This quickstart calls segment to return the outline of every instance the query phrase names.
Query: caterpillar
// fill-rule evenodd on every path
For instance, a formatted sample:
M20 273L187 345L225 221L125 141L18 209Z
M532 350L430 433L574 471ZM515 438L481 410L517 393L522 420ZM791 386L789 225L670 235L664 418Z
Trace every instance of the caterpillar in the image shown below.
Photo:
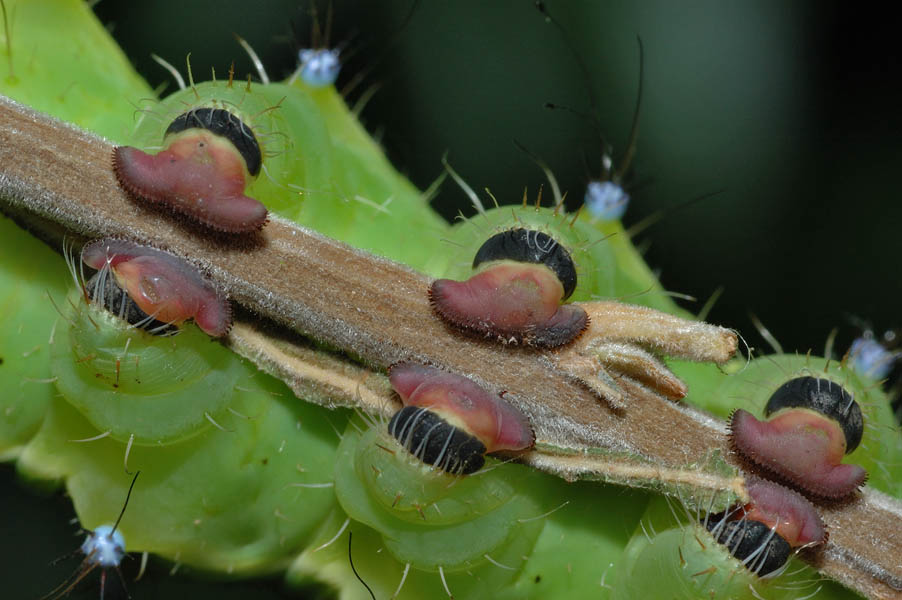
M133 196L181 214L215 230L230 233L245 233L260 230L267 221L268 212L260 202L243 194L249 178L259 175L261 158L259 145L251 129L224 108L195 108L175 118L166 129L164 140L165 149L155 154L149 154L129 146L116 147L113 154L114 169L121 186Z
M561 479L488 458L484 469L450 486L435 509L427 506L425 522L416 509L396 510L374 499L370 482L352 472L364 453L385 453L372 443L374 437L384 435L388 422L356 421L345 433L337 463L336 486L347 512L337 513L324 524L317 540L295 560L286 577L296 585L313 579L326 580L352 598L368 598L363 589L346 583L352 576L346 559L347 532L353 532L355 567L379 597L413 598L432 597L493 597L512 599L538 596L556 598L571 594L607 594L630 533L623 523L637 523L650 497L649 493L588 482L567 483ZM491 520L493 524L491 539L498 546L486 553L479 536L468 533L468 526L484 525ZM427 485L422 473L410 472L404 483L406 492L422 496ZM454 562L463 556L460 540L467 546L471 565L465 572L453 570ZM617 520L598 518L601 507L618 515ZM471 510L486 515L482 518L456 521ZM445 527L463 537L449 542L443 535ZM393 556L418 547L420 554L401 554L406 561ZM484 495L487 489L499 494L494 500ZM395 490L385 501L393 502Z
M403 565L410 564L413 570L433 573L432 590L437 591L443 587L453 595L476 597L490 593L514 577L541 529L541 520L526 521L545 512L529 493L532 471L521 466L490 463L483 474L465 476L460 480L432 476L424 469L409 462L408 472L395 472L382 458L393 461L396 469L407 460L403 456L379 451L379 446L386 443L374 436L384 436L388 428L374 427L361 437L353 428L345 431L336 464L336 492L342 506L351 518L367 525L380 533L389 553ZM373 474L392 477L393 485L383 487ZM412 590L405 590L405 597L416 597Z
M487 595L514 576L542 526L529 518L541 513L540 505L529 496L531 471L516 465L493 464L479 474L485 450L522 449L531 446L535 437L527 421L517 411L467 379L413 363L402 363L391 368L391 383L406 405L386 424L375 424L362 434L346 429L336 462L336 495L349 517L380 532L390 555L415 571L436 572L449 596L473 597Z
M736 451L763 468L768 469L810 493L831 498L847 497L863 484L868 475L859 465L839 464L843 455L855 450L860 442L863 431L863 423L860 407L849 392L830 380L808 376L791 379L775 390L764 409L768 421L762 422L743 409L737 409L730 418L731 441Z
M288 572L289 581L300 582L329 570L328 579L354 598L351 586L339 585L342 571L335 571L345 532L353 532L361 576L377 595L404 598L434 596L515 598L533 594L559 594L597 589L599 563L618 558L625 540L621 529L602 519L590 519L574 531L574 522L590 517L602 497L626 519L639 514L646 498L641 491L626 495L597 484L569 484L553 477L490 458L473 466L467 435L451 434L425 416L437 412L466 431L473 424L481 428L489 449L495 448L500 437L509 440L523 438L523 422L508 409L457 412L462 406L482 406L481 393L469 380L417 365L403 364L392 367L392 382L406 404L390 421L361 419L353 421L344 433L336 463L336 493L348 517L337 513L323 526L320 545L301 554ZM434 436L442 450L436 455L430 452L429 437ZM569 545L566 554L561 552L562 541Z
M100 297L103 282L86 294L82 280L66 301L57 299L58 325L50 342L50 377L46 381L55 391L45 408L40 427L20 452L19 469L32 478L65 479L82 523L96 522L111 511L110 498L123 485L120 474L136 464L144 473L141 504L129 512L129 547L205 567L245 574L271 570L314 533L321 519L335 507L331 465L338 441L331 427L342 424L344 415L292 400L293 396L282 383L260 373L189 323L177 335L159 336L141 330L121 318L122 311L111 312ZM88 245L88 257L99 245Z
M762 416L769 399L782 386L798 377L810 377L823 380L843 389L848 397L852 397L860 407L864 423L861 442L842 462L858 465L868 473L867 485L898 497L902 489L893 473L902 462L902 449L898 444L899 426L894 420L889 401L885 393L859 374L849 363L812 356L778 354L754 359L732 376L722 378L710 393L697 396L690 394L689 400L725 419L738 406L755 415ZM685 373L684 365L677 365L675 370L680 376Z
M569 299L573 301L600 299L621 299L682 316L687 315L664 290L640 256L619 221L612 221L591 223L591 219L581 212L568 214L556 200L543 205L540 194L531 199L525 195L520 203L488 209L483 209L480 201L475 216L455 224L448 235L445 251L435 259L430 268L442 271L444 277L457 280L467 280L473 259L478 249L491 235L511 229L522 228L536 231L549 236L568 249L576 266L576 274L579 284Z
M332 86L312 90L301 82L260 84L236 81L231 72L226 80L195 83L146 108L132 135L130 145L117 149L117 171L124 186L137 197L152 197L162 205L172 205L162 191L179 186L179 196L188 198L200 193L175 182L196 180L192 159L187 158L189 170L179 180L161 167L150 167L149 152L173 153L172 145L210 138L207 126L185 130L178 123L188 120L196 123L198 115L216 116L216 121L236 123L233 129L260 146L261 165L240 180L247 185L230 183L222 177L225 167L203 175L204 187L217 186L244 204L232 211L241 213L241 223L230 216L202 215L182 204L179 213L191 213L213 228L235 231L253 230L261 225L261 213L251 213L251 200L259 199L270 211L366 250L392 258L408 257L416 265L437 251L446 226L430 208L424 196L392 169L378 148L356 122ZM178 132L168 137L164 134L175 126Z
M811 567L801 565L794 555L779 554L767 565L767 551L773 552L771 543L775 534L766 526L761 529L750 528L753 533L740 545L737 530L731 524L755 523L746 520L726 521L723 516L686 508L678 500L656 498L652 500L636 531L627 546L613 582L612 599L639 598L665 588L669 597L689 600L701 597L746 600L765 598L769 600L799 598L808 596L820 599L849 597L848 592L836 583L819 579Z
M332 427L342 426L345 415L297 401L284 385L234 357L229 351L207 341L207 345L229 356L228 377L234 378L233 386L225 390L229 405L223 411L192 416L163 406L155 412L150 430L140 428L139 411L123 411L118 420L111 417L106 432L87 419L95 414L81 410L83 395L54 398L39 430L22 451L17 466L28 476L43 479L65 479L81 522L99 522L110 509L110 498L120 486L123 469L142 469L142 503L130 509L128 535L130 547L203 568L242 574L268 572L278 568L315 533L321 521L335 506L332 479L332 465L338 441ZM167 369L178 379L177 365L156 365ZM103 392L106 385L101 383L98 390L85 390L81 393ZM162 340L173 341L184 334Z
M152 482L151 491L157 491L147 499L151 506L172 505L181 529L178 534L167 538L160 533L168 523L162 523L149 510L140 516L147 524L136 538L130 532L129 543L137 539L135 548L146 548L165 556L205 567L245 573L278 568L288 562L287 553L275 549L276 533L284 533L294 549L308 548L296 562L299 572L306 572L300 563L309 565L328 555L333 559L325 563L334 570L342 570L345 558L328 554L339 546L338 540L315 554L314 550L333 537L347 517L331 496L330 480L332 464L341 462L334 457L329 443L324 443L325 450L320 454L313 452L310 459L330 467L314 475L302 473L303 480L288 477L288 464L281 465L281 479L256 471L267 471L276 452L262 440L289 438L288 433L297 424L296 401L280 401L264 396L245 397L246 393L239 390L238 398L229 406L249 417L259 414L251 409L263 407L273 414L272 419L259 420L245 419L233 414L228 423L218 423L225 428L242 432L235 436L211 426L187 439L176 439L162 448L134 445L128 464L148 469L155 464L160 465L160 471ZM582 590L597 589L600 580L604 591L606 585L613 585L618 569L605 566L616 560L627 541L628 532L597 516L599 511L610 510L627 516L627 523L634 524L649 496L641 492L626 492L597 484L568 484L544 475L531 474L535 479L536 497L542 499L526 519L541 516L550 511L555 512L536 520L543 523L533 546L533 555L515 579L501 591L511 597L522 597L532 590L561 594L571 585L574 577L567 568L569 563ZM555 225L563 232L576 231L568 245L573 248L576 262L582 269L580 280L586 284L585 290L577 290L576 294L619 298L639 293L637 301L675 312L679 311L669 298L661 293L654 277L624 235L618 234L601 243L597 241L607 231L623 230L619 223L588 228L582 215L576 217L576 225L570 227L571 214L566 218L552 207L536 210L531 206L520 211L512 218L510 209L499 209L487 217L480 216L457 227L451 234L460 236L461 246L468 246L466 259L452 265L459 270L468 269L476 244L484 242L486 231L502 231L517 226L520 220L536 219L538 227L550 232ZM20 465L33 473L53 478L68 476L70 488L80 516L86 520L101 500L102 492L116 489L112 483L114 473L120 480L128 441L108 436L100 440L78 444L65 442L70 439L86 439L103 432L87 421L67 400L55 400L44 424L24 454ZM386 245L383 254L405 258L405 252L411 253L410 260L434 275L450 276L450 269L440 268L437 263L447 262L448 247L441 239L447 231L442 223L438 228L419 227L416 218L407 219L403 209L389 215L396 229L384 230L377 235L373 230L350 232L346 238L365 247ZM254 455L256 449L270 459L266 467L254 464L252 480L258 487L248 486L263 497L275 496L284 498L285 492L304 492L306 503L308 494L323 493L330 499L321 507L312 509L309 521L298 513L286 514L282 505L264 501L265 506L257 506L237 484L227 484L221 478L209 474L211 457L223 454L223 465L242 464L238 456ZM352 200L319 206L309 201L320 192L301 177L305 189L284 196L285 205L298 210L301 215L298 219L304 223L303 208L310 207L309 224L321 222L324 230L340 231L346 222L328 211L351 213L350 220L359 231L371 207L364 202L355 201L364 208L359 219ZM373 556L373 569L379 569L379 558L387 556L387 551L378 552L383 546L383 534L358 524L354 530L355 555ZM340 431L344 426L343 417L312 408L302 419L305 429L310 422L323 425L312 438L331 441L333 447L337 438L325 422L330 418ZM156 104L150 110L163 117L153 126L152 145L159 145L169 117L174 121L182 112L162 104ZM339 121L336 113L322 114L332 141L340 135L354 135L356 122L348 121L344 130L331 121ZM222 509L223 513L205 519L197 526L186 516L204 505L204 499L208 494L214 497L212 512ZM276 393L289 394L280 384L270 383L264 384L247 373L240 387L250 387L248 380L254 381ZM390 594L396 589L403 569L395 559L390 559L396 570L390 572L392 582L383 587ZM422 589L434 596L441 585L435 573L427 573ZM351 151L343 149L333 155L333 165L344 165L354 152L365 154L362 146ZM321 95L310 99L318 106L341 101L329 87ZM280 514L306 523L303 535L289 525L283 525L281 516L273 517L277 508ZM699 384L717 385L721 378L704 375L692 379L693 396ZM274 151L269 161L277 163L290 153L274 141L269 147ZM290 128L279 126L269 129L265 126L260 129L264 135L270 131L275 138L290 134ZM563 533L574 539L571 552L559 552L559 540ZM239 531L237 515L244 511L251 515L252 525ZM315 135L307 138L299 137L318 152L327 149ZM637 581L657 572L655 567L635 569L633 573ZM260 103L261 109L273 108L281 97L274 86L274 96ZM392 237L391 232L401 232L402 240L410 240L404 251L395 239L389 243L384 240ZM415 597L417 588L410 579L402 589L403 594ZM456 581L450 580L449 587L456 595L464 594L468 588L465 582L455 589ZM276 190L272 194L253 191L265 203L271 197L278 200L280 191ZM190 492L184 483L193 479L199 482L203 491ZM256 430L258 447L248 441L245 428ZM306 455L310 439L297 443L297 453ZM195 85L208 99L215 94L201 84ZM171 477L180 463L186 464L186 470L177 477ZM224 498L234 496L235 506L224 509ZM141 144L132 137L120 138L123 144ZM321 487L278 488L293 483ZM261 532L254 544L242 546L246 540ZM292 530L276 532L273 521ZM269 87L253 84L250 89L254 92ZM201 546L208 550L213 549L208 558L202 555ZM496 219L495 224L484 225L483 219ZM571 503L556 510L565 497ZM241 444L241 448L230 450L237 439ZM182 98L191 98L192 92L187 89ZM492 579L498 581L505 578L493 573ZM168 341L179 343L183 334ZM296 206L297 197L303 197L304 202ZM373 576L373 572L365 573L368 582ZM676 563L671 552L668 564ZM518 488L517 495L530 495ZM445 558L440 548L435 556ZM291 120L301 118L291 112ZM266 205L276 213L281 209ZM598 248L597 259L590 256ZM598 551L599 546L606 547L607 552ZM219 472L230 472L228 465ZM395 201L382 208L391 209ZM416 481L411 479L408 484L415 487ZM322 219L316 216L318 210L322 211ZM629 251L620 252L618 244ZM262 175L256 183L264 184ZM395 533L393 525L386 530ZM505 570L496 565L491 569ZM345 239L345 234L333 233ZM320 534L327 536L320 542ZM383 212L373 209L373 214ZM224 79L218 85L225 86ZM608 571L610 578L603 577ZM281 108L269 112L277 113Z
M576 306L560 307L559 303L571 295L576 287L575 267L569 253L547 234L526 229L513 229L491 236L477 252L472 264L479 272L465 282L442 279L435 280L430 287L430 300L442 318L460 327L497 338L504 343L510 342L552 347L567 343L584 331L588 324L588 316L584 310Z
M165 257L171 260L176 257L120 241L99 241L86 246L82 254L85 262L101 268L91 290L87 281L64 302L63 323L51 346L51 372L56 388L102 433L120 441L140 444L164 445L186 439L214 426L226 416L241 372L241 360L227 349L211 345L206 334L193 327L185 326L177 337L156 336L122 319L124 301L111 310L105 306L103 296L116 293L104 289L104 281L115 281L107 262L111 243L114 251L155 252L149 258ZM99 251L101 263L93 260ZM217 306L220 315L227 307ZM139 288L149 284L136 281Z

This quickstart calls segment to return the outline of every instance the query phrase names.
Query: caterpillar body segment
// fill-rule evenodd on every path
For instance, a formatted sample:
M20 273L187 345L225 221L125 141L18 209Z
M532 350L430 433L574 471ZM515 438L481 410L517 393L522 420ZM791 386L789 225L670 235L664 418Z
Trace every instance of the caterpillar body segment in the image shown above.
M40 426L52 398L56 393L49 363L51 349L56 333L68 325L59 313L71 282L65 263L47 246L27 233L5 216L0 215L0 236L9 249L15 248L16 253L29 258L27 262L22 260L4 261L0 270L0 311L6 316L0 337L0 383L4 391L0 396L0 460L13 460Z
M23 451L18 467L29 478L64 480L82 525L89 528L105 522L125 492L123 470L141 470L141 502L130 507L121 525L132 552L148 552L198 568L246 576L277 571L311 542L322 522L337 507L332 484L332 467L338 441L330 424L343 424L346 415L296 400L285 385L256 371L253 367L244 363L232 367L239 371L235 395L225 415L216 415L216 424L186 440L162 446L129 444L104 434L63 398L55 398L40 430Z
M152 89L134 69L129 59L86 3L75 0L4 0L7 23L0 24L0 94L114 141L126 141L133 126L135 107L155 95Z
M260 147L262 159L259 174L248 171L243 196L261 201L269 211L366 250L398 260L405 259L422 268L438 250L447 226L428 204L428 199L393 168L332 87L313 89L301 83L246 84L237 82L217 81L196 84L167 97L143 116L132 137L132 144L142 152L153 153L163 148L165 132L177 121L193 111L226 111L254 136ZM259 220L236 226L236 231L252 230ZM169 137L187 135L183 131ZM213 223L213 228L225 228Z

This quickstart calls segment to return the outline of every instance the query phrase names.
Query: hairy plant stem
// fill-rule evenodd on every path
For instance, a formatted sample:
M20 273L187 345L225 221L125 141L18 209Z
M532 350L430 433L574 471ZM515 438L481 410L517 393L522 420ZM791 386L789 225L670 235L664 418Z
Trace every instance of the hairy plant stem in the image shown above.
M709 502L713 493L744 497L737 461L728 448L724 424L687 406L669 401L626 379L623 383L631 399L623 411L613 411L584 386L555 367L554 354L521 347L506 347L460 335L434 316L427 298L428 278L402 265L376 257L276 218L252 239L212 236L164 214L139 206L120 189L111 169L112 146L108 142L0 97L0 207L48 238L114 236L150 243L183 256L205 269L251 315L237 322L227 344L286 382L303 398L329 406L354 406L370 412L390 412L395 402L380 370L404 358L427 362L469 377L508 399L529 416L539 438L536 449L518 458L524 462L570 480L589 478L658 489L689 501ZM902 586L901 502L867 488L850 503L820 509L831 534L826 548L808 558L824 574L872 598L898 597ZM297 337L299 333L340 354L325 351Z

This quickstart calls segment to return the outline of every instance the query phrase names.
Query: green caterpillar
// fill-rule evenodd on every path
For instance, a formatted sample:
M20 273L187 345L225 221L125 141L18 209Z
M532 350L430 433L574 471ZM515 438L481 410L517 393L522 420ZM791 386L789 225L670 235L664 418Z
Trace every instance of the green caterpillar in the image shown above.
M668 508L669 521L637 530L623 554L618 554L612 564L622 565L606 583L615 599L653 595L663 589L657 581L666 581L665 589L679 590L676 597L791 598L817 591L817 597L845 597L848 593L839 586L822 582L810 586L817 578L812 569L791 562L781 576L762 579L740 569L739 563L698 524L699 510L680 507L678 512L695 511L695 522L672 519L672 513ZM869 470L878 469L883 472L874 478L874 486L893 495L899 496L898 486L890 474L899 461L898 427L894 424L887 400L882 392L860 378L839 362L808 356L777 356L758 359L747 366L739 358L726 368L729 377L712 366L677 362L675 371L688 381L692 392L687 400L725 417L736 405L760 409L769 394L783 382L801 373L829 373L863 403L868 427L868 449L850 454L849 461L859 463ZM455 226L456 237L451 238L459 245L461 259L448 271L465 278L471 266L462 258L472 254L483 236L512 227L534 227L559 239L583 245L599 233L559 210L526 205L493 209ZM596 255L601 255L601 261L626 263L630 260L639 260L632 245L627 241L606 250L589 249L596 254L589 257L577 250L573 257L591 265ZM599 284L590 274L582 280L573 297L586 298L586 287ZM621 296L628 290L608 282L599 295ZM666 296L660 294L654 306L682 314ZM715 574L702 582L695 574L709 569ZM660 290L655 281L640 278L637 282L648 283L650 288ZM556 516L549 515L546 527L552 528ZM713 543L696 543L698 536ZM696 507L705 503L695 498L692 503ZM628 278L623 286L636 286ZM675 558L683 553L685 564Z
M707 520L716 519L684 507L674 499L656 498L650 504L637 530L626 547L621 568L617 571L612 598L619 599L645 597L665 588L669 597L689 600L699 598L767 599L772 600L811 597L822 599L849 597L847 590L832 582L820 580L814 570L793 558L782 568L778 577L759 577L738 559L733 557L724 545L717 542L703 524Z
M401 564L410 564L415 571L438 573L452 594L464 597L485 597L511 580L518 571L524 556L529 554L542 526L542 520L532 520L546 511L529 490L541 489L530 470L518 465L489 465L482 474L465 476L459 482L448 476L426 471L399 453L393 454L375 451L379 444L385 444L387 433L385 425L371 429L362 436L355 436L353 431L346 431L336 462L336 491L341 504L352 518L369 526L382 534L386 550ZM390 472L395 473L391 487L381 485ZM430 586L434 594L440 582L435 579ZM418 597L410 590L404 590L406 597ZM381 472L382 478L373 478L375 472ZM397 503L393 499L404 494Z
M44 349L24 357L30 379L48 381L58 372L57 387L66 398L52 398L53 386L43 382L45 398L21 413L12 399L2 401L15 417L1 431L8 459L20 454L19 469L35 478L65 479L82 523L89 527L109 520L129 484L122 467L142 469L142 479L121 526L131 549L149 551L207 569L245 574L286 568L292 581L331 581L344 597L367 597L349 571L345 530L354 532L352 553L364 579L385 597L397 590L407 563L412 565L400 595L413 598L443 593L437 566L449 575L444 585L458 597L488 595L512 598L595 594L628 597L639 590L652 595L671 585L677 590L695 571L677 569L676 547L683 548L692 524L660 521L651 532L653 555L635 532L651 495L587 482L572 484L510 464L468 478L447 491L452 506L420 523L415 510L399 516L385 501L372 500L372 482L355 465L385 424L345 424L346 416L297 401L283 385L261 374L214 343L201 351L223 363L231 398L215 398L216 406L198 407L187 424L178 425L174 407L157 407L147 416L155 429L136 436L136 421L100 422L80 384L87 385L70 341L90 332L77 298L64 303L66 274L62 260L4 220L16 247L46 258L46 280L15 297L4 284L4 310L21 317L24 326L2 338L4 355L19 356L49 338L48 323L58 323L53 361ZM188 107L227 106L238 111L263 142L265 171L246 191L277 213L376 253L407 261L431 274L457 277L468 267L476 247L495 231L518 226L536 227L570 247L581 273L575 298L624 298L683 315L662 289L616 221L594 224L550 207L498 208L449 229L431 211L419 192L394 172L331 87L313 91L298 83L261 85L199 83L149 106L135 133L129 132L133 109L125 102L111 108L102 125L93 126L96 109L40 102L58 91L33 91L36 106L118 140L148 149L161 146L165 127ZM721 387L780 378L750 369L730 379L706 366L678 366L691 388L690 400L701 406L738 393L708 393ZM491 549L470 557L472 529L495 513L508 523ZM115 81L134 81L129 98L151 95L124 63L107 71ZM865 443L854 460L868 461L872 474L880 470L879 449ZM700 570L732 560L722 551L691 557ZM14 35L30 31L23 3L6 3L15 10ZM154 342L187 351L196 330ZM433 545L415 545L435 528L453 532ZM50 286L66 318L37 297ZM89 389L108 391L116 370L107 370ZM11 261L3 261L3 277L22 286ZM405 473L401 483L415 490L423 484L417 473ZM102 335L135 335L104 321ZM18 373L6 381L10 389L26 389ZM122 337L113 343L111 358L125 353ZM64 64L59 56L49 55L32 63ZM18 71L16 84L25 89L27 71ZM92 72L79 75L83 83L102 79ZM87 13L80 14L85 28L96 26ZM472 563L480 579L460 571ZM890 492L890 479L886 477L875 485ZM92 442L70 442L96 437L109 430L111 434ZM737 588L736 597L752 597L752 592ZM603 517L604 512L618 515L618 522ZM76 6L59 1L45 6ZM839 598L847 593L831 586Z
M19 469L30 476L45 479L65 479L83 525L90 528L109 520L124 485L123 468L141 468L142 484L120 527L132 551L147 551L202 568L233 573L269 572L284 567L293 549L305 546L336 502L330 488L337 439L329 423L341 423L342 416L294 400L288 389L243 363L232 368L240 374L229 405L235 413L187 440L166 445L131 446L110 436L97 439L101 433L64 399L54 399L41 428L19 458Z
M262 172L247 186L246 195L260 199L270 211L371 252L396 259L424 257L415 267L423 267L426 259L440 252L441 238L447 226L429 207L425 196L392 169L379 149L355 120L333 87L311 89L299 81L292 85L280 83L264 85L233 81L231 74L228 80L193 84L157 104L147 107L131 138L133 145L149 151L159 150L164 142L164 131L178 116L206 108L227 110L251 131L262 147Z
M4 0L4 28L0 30L0 90L4 95L113 140L124 140L133 126L132 105L138 105L143 98L151 98L155 95L147 84L133 69L122 51L93 15L87 2L69 2ZM61 31L69 31L66 45L59 44Z
M426 503L422 513L402 499L394 506L397 486L380 499L383 487L374 484L364 470L372 468L366 456L384 454L375 441L386 435L385 423L357 422L346 430L336 462L336 490L350 520L347 525L337 516L324 526L318 543L300 555L288 572L289 581L302 582L315 577L329 580L342 590L342 598L367 598L362 586L344 583L353 580L346 557L349 531L353 533L353 553L356 569L378 597L421 598L453 593L454 597L483 598L563 597L568 594L595 594L606 572L613 577L630 534L622 523L636 523L648 500L649 494L591 483L567 483L555 477L491 460L484 470L455 483L435 485L421 467L412 466L403 479L404 497L432 500L437 489L444 498L435 504ZM598 518L600 506L618 515L617 520ZM487 533L477 535L470 527ZM605 596L611 591L601 587Z
M283 544L301 545L336 503L329 488L337 440L329 422L340 426L344 416L295 401L285 385L261 374L221 346L212 343L192 325L178 337L155 338L119 323L96 307L84 305L80 291L67 300L64 286L71 280L60 257L3 218L5 238L46 266L37 279L27 277L4 262L4 308L17 319L3 342L3 382L16 393L3 394L0 439L6 460L17 458L19 471L28 478L54 480L65 478L83 526L91 528L109 520L128 484L122 469L138 467L146 473L139 492L142 499L130 508L121 525L132 550L144 550L211 569L241 572L271 571L287 560ZM185 398L215 400L221 410L208 406L190 418L177 407L194 404ZM96 402L105 397L125 405L136 401L140 407L125 406L115 419ZM99 353L109 352L109 360L97 355L83 361L70 354L88 343ZM218 378L219 392L212 397L204 381L207 376ZM161 373L178 382L170 391L154 376ZM203 341L204 361L190 361ZM119 374L114 364L116 356L122 356ZM111 392L118 378L118 393Z
M708 396L720 400L704 404L707 409L724 417L736 406L741 406L759 416L770 395L783 383L795 377L808 375L831 380L840 385L855 398L863 413L865 430L861 445L850 454L844 462L859 464L868 472L867 485L896 497L902 496L902 486L897 475L898 469L902 462L902 445L899 441L902 432L894 419L888 398L882 390L856 372L850 364L835 360L828 360L820 357L779 354L756 359L740 372L729 378L725 378L720 386Z
M177 337L160 337L128 326L118 317L92 303L80 306L81 294L79 290L66 299L66 303L77 308L65 312L51 350L51 373L57 388L100 432L107 432L118 441L132 441L141 445L169 445L196 435L226 416L240 372L240 359L223 349L211 354L209 338L195 327L185 327Z
M70 280L63 261L48 247L19 228L3 215L0 219L0 235L9 248L15 248L31 258L30 263L4 261L0 270L0 289L3 293L0 303L4 314L9 316L3 337L0 370L0 382L5 392L0 399L0 455L4 460L14 460L39 427L54 394L50 370L50 346L59 323L59 316L50 299L62 300L66 293L66 285Z
M687 316L666 293L636 250L619 221L594 222L588 214L568 214L562 207L542 206L539 202L524 198L523 203L489 209L452 226L445 252L440 253L434 268L441 269L443 276L453 279L465 279L469 274L476 250L491 234L507 229L521 227L545 232L571 250L580 282L570 300L621 299L682 316Z

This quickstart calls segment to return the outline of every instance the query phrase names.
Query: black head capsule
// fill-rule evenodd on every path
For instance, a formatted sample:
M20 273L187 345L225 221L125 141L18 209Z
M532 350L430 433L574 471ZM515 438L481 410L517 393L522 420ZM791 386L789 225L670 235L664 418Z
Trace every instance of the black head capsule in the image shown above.
M571 296L577 286L577 276L574 263L568 251L550 236L542 232L520 228L509 230L493 235L478 250L474 258L472 267L476 269L484 263L506 260L521 263L544 265L556 275L564 290L561 300L565 300Z
M588 325L588 316L580 306L560 304L575 291L577 280L576 269L568 251L549 235L542 232L520 228L502 232L491 237L480 247L472 263L477 273L464 282L441 279L434 281L430 289L430 295L434 308L442 318L454 325L508 343L522 343L543 347L561 346L575 339Z
M760 577L766 576L778 570L787 562L792 551L789 543L767 525L756 520L742 519L726 521L717 519L708 521L708 528L717 541L726 547L733 557L742 562L751 571Z
M845 454L849 453L856 449L860 443L863 433L863 417L860 407L851 394L840 385L828 379L822 379L808 376L793 379L785 383L773 393L766 406L764 413L766 417L784 409L799 408L815 411L838 423L846 439Z
M247 170L251 176L255 177L259 174L262 163L262 153L258 142L251 128L247 126L236 116L227 110L212 108L197 108L176 117L166 130L165 136L179 133L191 129L203 129L222 137L231 142L244 160Z
M466 475L476 472L484 465L487 448L479 439L452 425L435 413L424 407L408 405L395 413L388 426L388 431L401 445L422 462L456 475Z
M125 289L120 286L114 276L107 269L107 272L100 271L91 277L85 285L85 292L90 301L104 307L107 311L134 326L154 335L171 335L178 332L178 328L171 324L157 320L146 313L138 306Z

